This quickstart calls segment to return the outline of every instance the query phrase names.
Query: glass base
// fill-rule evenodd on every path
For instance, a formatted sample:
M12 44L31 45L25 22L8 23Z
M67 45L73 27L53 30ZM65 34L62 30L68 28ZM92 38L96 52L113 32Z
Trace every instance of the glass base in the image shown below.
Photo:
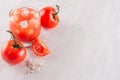
M32 43L30 42L28 43L22 42L25 48L26 47L31 47Z

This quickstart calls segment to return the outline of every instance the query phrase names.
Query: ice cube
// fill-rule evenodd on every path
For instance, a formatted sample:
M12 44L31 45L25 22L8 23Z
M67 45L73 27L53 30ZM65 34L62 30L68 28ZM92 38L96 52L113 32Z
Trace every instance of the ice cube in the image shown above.
M21 14L23 17L26 16L28 16L29 12L28 10L23 10Z
M37 21L35 20L37 19L33 18L28 21L31 23L35 23Z
M13 11L13 14L18 14L19 13L17 9Z
M31 11L31 14L35 14L35 11Z
M18 19L19 18L15 16L11 16L10 19L10 21L17 21Z
M35 13L34 16L34 17L39 18L39 13Z
M25 21L21 21L20 24L21 27L23 28L27 28L28 27L28 23L25 19Z

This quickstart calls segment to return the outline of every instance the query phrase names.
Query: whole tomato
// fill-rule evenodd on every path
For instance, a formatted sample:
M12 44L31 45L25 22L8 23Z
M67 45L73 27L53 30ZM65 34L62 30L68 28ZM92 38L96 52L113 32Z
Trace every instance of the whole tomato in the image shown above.
M10 11L9 15L10 19L9 23L10 29L14 34L15 35L17 39L23 42L30 42L36 38L40 35L41 26L40 24L40 20L39 11L36 10L31 8L26 7L22 7L20 8L14 9Z
M54 7L50 6L47 6L41 9L40 12L40 20L41 24L43 27L48 29L56 27L59 21L58 12L59 14L59 7L60 6L56 5L57 11Z
M3 45L2 52L2 57L4 61L5 61L9 64L13 65L18 64L24 60L26 56L26 50L22 43L21 42L16 40L15 37L16 36L13 36L14 40L11 40L5 43L7 44ZM8 31L8 32L12 34L12 32Z
M48 47L47 47L43 41L37 38L37 39L34 40L32 44L32 49L35 55L40 56L44 56L50 53L50 51Z

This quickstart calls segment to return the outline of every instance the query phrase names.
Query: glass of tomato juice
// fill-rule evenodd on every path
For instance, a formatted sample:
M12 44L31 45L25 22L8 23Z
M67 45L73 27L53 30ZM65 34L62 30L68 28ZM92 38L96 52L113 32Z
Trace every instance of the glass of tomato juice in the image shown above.
M12 32L13 32L17 39L23 42L24 43L30 43L35 39L38 37L39 37L41 28L40 21L39 11L36 9L29 7L19 7L21 8L12 9L9 14L9 27Z

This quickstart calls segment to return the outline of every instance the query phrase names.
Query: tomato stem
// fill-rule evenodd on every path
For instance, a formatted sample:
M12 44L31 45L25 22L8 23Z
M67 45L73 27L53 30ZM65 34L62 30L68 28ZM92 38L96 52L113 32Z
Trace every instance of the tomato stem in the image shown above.
M59 20L56 15L60 12L60 6L58 5L56 5L56 10L54 14L53 15L54 19L58 21L59 23Z
M8 32L12 35L14 42L13 47L16 48L22 48L18 43L17 45L17 40L15 36L11 31L7 30L7 32Z
M55 11L54 15L57 15L60 11L60 6L58 5L56 5L56 10L58 11Z

